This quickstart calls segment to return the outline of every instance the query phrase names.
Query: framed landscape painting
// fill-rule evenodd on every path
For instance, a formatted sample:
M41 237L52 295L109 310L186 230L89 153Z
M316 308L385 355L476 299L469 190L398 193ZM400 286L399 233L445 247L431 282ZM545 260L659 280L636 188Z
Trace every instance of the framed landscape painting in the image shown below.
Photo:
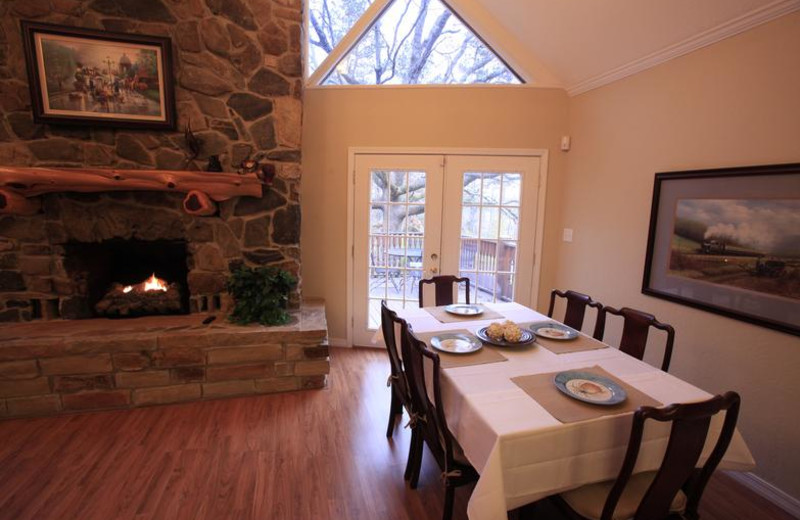
M23 21L22 26L34 118L36 122L53 124L57 123L167 130L175 128L175 111L170 38L122 34Z
M647 294L800 336L800 164L778 165L662 173L656 174L642 293Z

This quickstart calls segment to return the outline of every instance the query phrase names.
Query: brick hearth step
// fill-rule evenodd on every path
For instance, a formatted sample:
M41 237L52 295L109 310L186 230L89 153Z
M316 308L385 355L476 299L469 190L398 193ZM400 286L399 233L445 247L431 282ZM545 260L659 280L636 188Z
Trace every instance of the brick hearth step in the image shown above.
M0 418L56 414L90 410L115 409L237 396L320 388L325 386L330 367L324 304L318 301L306 301L292 315L292 323L281 327L241 326L226 323L221 317L208 324L202 324L207 315L155 316L123 320L95 319L0 324Z

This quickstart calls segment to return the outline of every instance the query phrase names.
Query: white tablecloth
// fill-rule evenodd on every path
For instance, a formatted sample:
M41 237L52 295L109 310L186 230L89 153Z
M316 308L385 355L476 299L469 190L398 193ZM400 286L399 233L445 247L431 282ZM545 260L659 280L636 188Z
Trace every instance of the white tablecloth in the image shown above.
M563 425L511 381L512 377L598 365L631 385L665 404L696 401L710 398L710 394L658 369L611 348L556 355L539 346L525 352L503 349L507 362L444 369L442 380L444 404L449 427L461 445L468 459L481 475L467 506L470 520L506 520L506 511L550 495L586 484L615 478L621 466L628 441L632 417L630 413ZM670 427L649 421L635 471L644 471L658 468L665 449ZM417 333L467 328L473 333L492 321L441 323L421 308L398 311L399 316L407 320ZM725 469L750 470L755 463L741 436L737 432L720 467ZM486 305L517 323L549 319L517 303L500 303ZM706 453L710 451L722 421L718 415L706 447Z

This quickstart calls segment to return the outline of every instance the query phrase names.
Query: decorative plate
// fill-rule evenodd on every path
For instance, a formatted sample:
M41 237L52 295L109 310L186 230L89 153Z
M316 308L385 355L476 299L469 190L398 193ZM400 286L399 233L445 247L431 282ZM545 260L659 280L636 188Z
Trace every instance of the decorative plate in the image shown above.
M484 312L484 308L480 305L466 304L453 304L445 306L444 310L451 314L462 316L476 316L480 315Z
M587 403L610 406L623 402L627 397L625 390L615 382L607 378L592 373L579 371L565 371L557 374L554 378L555 387L568 396Z
M546 323L534 324L530 326L530 330L534 332L538 336L554 340L570 340L578 337L578 331L564 325L552 322L548 322Z
M483 347L482 343L476 338L470 335L457 333L447 333L438 335L431 338L430 344L435 349L450 354L467 354L475 352L479 350Z
M519 342L508 342L504 340L497 340L493 339L486 334L487 327L483 327L476 332L477 336L484 342L494 345L504 347L515 347L529 344L533 342L536 336L530 331L525 329L521 329L521 337Z

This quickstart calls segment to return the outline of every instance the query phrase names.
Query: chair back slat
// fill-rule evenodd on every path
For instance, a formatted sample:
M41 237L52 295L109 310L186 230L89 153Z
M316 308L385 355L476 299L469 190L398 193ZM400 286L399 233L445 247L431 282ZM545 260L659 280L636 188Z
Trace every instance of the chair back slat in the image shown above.
M414 413L415 426L421 429L423 437L428 445L430 451L441 468L445 469L453 465L453 441L444 414L442 399L440 377L440 360L437 354L427 349L425 343L416 338L410 326L405 326L403 336L403 356ZM426 376L430 377L432 388L428 387Z
M640 519L666 518L675 495L689 479L693 473L704 446L710 422L710 416L699 419L674 421L671 430L670 440L661 466L652 484L642 499L635 518Z
M598 340L603 341L608 314L619 316L623 318L623 328L619 346L620 350L640 360L644 359L650 327L666 332L667 336L661 370L668 371L671 360L674 343L674 328L670 325L659 322L652 314L626 307L618 309L606 306L600 310L594 336Z
M470 280L466 277L458 277L451 275L442 275L420 280L418 286L419 294L418 292L419 306L424 307L424 300L423 293L425 285L434 284L435 301L434 306L448 305L456 303L457 297L453 295L457 293L459 284L465 283L465 295L466 303L470 304Z
M656 321L653 315L627 308L623 308L620 313L624 318L623 329L619 347L624 352L638 359L643 359L647 343L649 333L650 325ZM611 312L612 309L606 312Z
M717 467L729 445L734 432L740 405L740 396L733 391L702 402L685 404L674 404L665 408L641 407L635 412L628 449L621 470L608 496L600 520L611 520L620 498L633 472L641 445L645 423L648 419L672 423L670 436L663 460L652 482L642 498L633 520L665 519L669 517L671 503L679 491L683 490L687 497L685 518L697 518L697 507L708 480ZM725 420L714 448L705 463L698 469L698 463L707 440L712 417L725 410Z
M564 291L556 290L552 290L548 312L548 317L553 317L556 296L567 299L565 314L563 321L564 324L576 330L581 330L585 317L587 307L592 307L598 309L598 314L603 306L599 302L595 302L590 296L571 290Z
M384 341L390 362L390 366L392 383L395 386L406 406L410 405L410 395L409 397L407 378L403 366L398 347L397 334L397 328L402 329L406 322L387 306L386 301L381 301L381 328Z

